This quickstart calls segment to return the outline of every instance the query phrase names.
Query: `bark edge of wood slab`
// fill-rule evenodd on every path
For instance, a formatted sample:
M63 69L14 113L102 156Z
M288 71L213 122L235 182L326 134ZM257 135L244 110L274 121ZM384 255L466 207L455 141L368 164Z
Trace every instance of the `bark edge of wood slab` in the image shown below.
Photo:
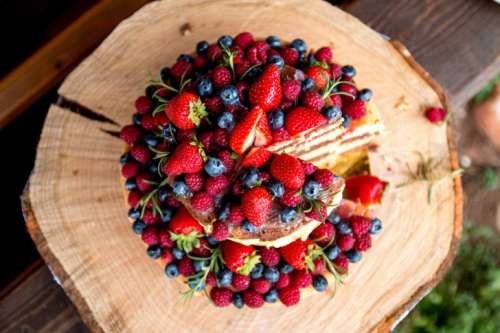
M122 197L118 162L123 146L110 132L120 130L117 126L91 119L59 106L51 106L41 138L34 171L22 197L23 208L28 230L42 256L59 279L87 325L96 332L139 331L149 324L161 322L163 329L177 329L188 322L190 331L221 329L223 325L235 331L262 329L266 323L276 329L299 330L318 321L323 329L336 327L348 331L388 331L442 278L456 254L462 227L462 191L460 179L456 177L441 186L435 203L426 207L426 186L417 184L400 191L390 190L380 210L386 229L374 241L374 248L355 268L330 304L324 295L311 296L294 308L269 307L257 310L216 309L205 300L195 299L183 311L172 307L167 295L182 290L175 281L167 281L159 267L146 257L142 243L130 230ZM296 27L295 37L302 37L315 48L328 43L333 44L334 55L342 64L351 63L358 68L358 83L375 89L375 98L389 131L378 152L370 156L376 174L396 184L403 180L403 166L394 162L392 171L386 170L385 156L400 158L414 164L418 159L409 153L409 149L428 150L446 158L446 170L459 168L451 129L428 124L422 114L422 107L438 104L450 108L444 90L414 61L406 48L396 41L387 42L353 17L321 1L302 4L299 0L284 4L279 1L247 1L236 4L226 1L205 2L197 0L180 3L165 1L149 4L120 25L65 81L59 91L62 96L122 125L129 121L134 98L141 93L149 64L155 72L163 64L172 63L176 54L188 52L195 46L191 39L213 39L220 34L250 30L262 37L272 33L287 39L293 35L286 28L292 21ZM419 242L424 232L431 231L436 243L432 249L416 248L432 258L403 257L405 248L394 250L400 244ZM169 45L170 50L153 50L137 54L138 60L127 60L130 52L167 39L169 33L175 38ZM421 195L419 209L421 226L404 216L405 210L413 207L417 195ZM243 21L230 15L238 11L241 15L251 9L260 11L259 21ZM122 282L126 280L146 282L149 288L139 290L123 290ZM396 114L395 102L401 96L408 98L409 110ZM400 272L387 270L389 250L393 248L393 265L410 265ZM360 284L371 282L372 299L364 299ZM401 273L412 274L410 280L396 283L390 279ZM195 317L197 313L186 313L189 308L199 310L205 320L200 324ZM403 139L406 146L383 144L385 140ZM228 15L223 23L213 14L225 10ZM126 278L111 271L125 266ZM160 25L161 17L173 13L167 24ZM188 36L178 29L191 23ZM202 22L195 20L201 11L206 19ZM420 233L405 235L405 228ZM380 294L386 287L393 295ZM150 37L146 40L138 39L142 33ZM274 20L265 20L272 11ZM347 319L346 312L357 315ZM116 235L117 239L105 239L110 235ZM441 229L446 230L446 235L438 234ZM345 309L344 314L333 309ZM158 315L160 309L170 309ZM150 64L142 57L150 57ZM148 293L137 296L141 290Z

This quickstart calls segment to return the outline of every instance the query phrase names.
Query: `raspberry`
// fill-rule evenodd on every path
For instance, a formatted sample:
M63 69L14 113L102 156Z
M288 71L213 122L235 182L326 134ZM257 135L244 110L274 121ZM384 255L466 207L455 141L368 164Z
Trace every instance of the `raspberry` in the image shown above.
M304 93L304 94L302 98L302 103L303 105L319 112L324 107L325 103L323 99L319 93L313 90L309 90Z
M240 100L242 100L242 101L247 99L247 96L249 88L250 87L248 83L243 81L239 81L235 86L237 88Z
M195 274L195 269L193 263L193 262L189 257L185 256L180 260L178 262L179 273L184 276L187 277Z
M231 156L231 152L228 150L223 150L218 153L218 158L220 159L226 170L225 172L229 174L230 173L231 173L235 165L235 160L233 160Z
M232 79L231 77L231 73L227 68L222 66L217 66L219 67L214 68L211 74L211 76L214 86L219 88L229 84L229 82L230 84Z
M240 77L247 72L247 70L251 67L251 63L246 59L242 59L239 63L235 65L235 74L239 77Z
M228 187L230 184L228 179L225 175L221 175L219 176L213 177L209 177L206 182L206 191L209 195L214 196L218 195L225 191Z
M433 123L440 123L440 122L444 121L447 115L447 111L445 109L437 107L431 107L426 110L425 115L428 120Z
M243 293L243 298L244 302L248 307L253 308L258 308L262 306L264 302L263 296L255 291L253 290L245 290Z
M205 192L196 192L191 199L191 204L194 209L200 212L206 212L213 208L214 203L212 197L208 194Z
M246 57L252 65L253 64L261 64L266 62L267 60L267 51L269 48L269 46L266 42L262 41L258 41L253 44L253 46L248 49L246 53Z
M325 246L334 238L335 234L335 230L334 226L330 223L323 223L313 230L310 235L309 238L316 241L320 246Z
M286 65L293 66L295 66L299 58L299 54L297 50L293 48L282 48L280 52L283 59Z
M326 206L323 202L319 201L318 202L319 206L319 210L318 211L318 207L313 207L313 209L305 214L308 217L315 220L322 222L327 218L327 213Z
M259 176L261 183L267 183L271 178L270 174L267 172L263 171L259 173Z
M128 125L128 126L123 127L120 132L120 138L125 142L130 145L134 144L141 138L142 134L141 130L137 127L132 125Z
M282 93L283 97L289 101L295 101L299 96L301 89L301 83L297 80L287 80L283 82L282 87Z
M163 249L162 252L161 256L162 262L166 265L174 261L174 258L170 249Z
M227 306L231 303L233 294L231 290L224 288L215 287L211 289L210 294L211 299L215 306L219 307L223 307Z
M332 106L336 106L340 108L342 108L343 103L341 95L333 95L329 97L330 101L330 103Z
M195 134L196 133L194 129L190 129L188 130L178 130L178 131L176 136L178 141L181 142L187 140L191 140Z
M206 285L214 287L217 285L217 280L214 272L209 272L206 279Z
M259 252L261 257L261 262L267 266L269 267L273 267L277 265L279 263L280 259L280 255L276 248L268 248L262 247Z
M264 278L258 278L260 279L255 279L251 281L251 286L253 290L254 290L260 294L264 294L268 292L270 290L271 286L271 282L270 282Z
M336 240L337 244L341 251L345 252L353 248L355 241L354 237L351 235L339 235Z
M169 120L165 112L159 112L154 115L155 127L156 128L158 128L160 126L166 127L169 123Z
M338 268L343 272L347 272L348 270L349 262L347 258L344 254L341 253L335 258L333 262L336 267Z
M157 231L156 227L152 226L147 226L143 231L141 237L144 243L148 245L154 245L159 243L158 231Z
M135 160L144 165L145 164L150 160L151 156L151 154L148 148L144 146L140 145L137 145L131 148L131 155L133 156Z
M247 32L241 32L243 33L239 33L234 39L233 43L236 45L240 47L244 50L251 45L254 41L253 35L251 33Z
M240 225L243 221L245 218L245 217L242 210L240 205L233 205L232 207L231 205L230 211L228 217L228 223L232 224L233 225Z
M280 276L278 280L275 284L275 286L277 289L281 289L287 287L290 283L290 278L288 274L280 274Z
M371 226L371 221L369 218L362 216L357 215L353 215L350 219L351 226L354 236L354 237L358 238L358 237L368 233L369 230Z
M184 179L186 184L191 191L193 192L197 192L203 189L205 182L204 176L202 172L197 173L187 174L186 174Z
M349 94L353 96L346 96L344 95L341 97L343 101L349 102L354 100L354 99L357 95L357 90L355 86L351 83L343 83L339 85L339 91Z
M321 169L316 171L313 175L314 180L316 180L320 185L323 190L327 189L332 185L334 178L334 174L330 171L326 169Z
M128 195L128 199L127 199L129 206L133 207L137 206L137 205L142 197L142 195L140 192L136 191L130 191Z
M216 240L218 241L222 241L228 238L229 236L229 231L227 226L224 222L220 221L216 221L218 222L213 223L212 237Z
M300 290L297 288L292 286L288 286L283 288L278 291L278 295L281 302L286 306L292 306L297 304L300 300Z
M140 167L138 163L133 162L129 162L127 163L126 163L122 166L121 171L122 176L126 178L131 178L136 177L140 170Z
M141 96L135 101L135 105L136 111L142 114L148 113L151 109L153 104L149 98L145 96Z
M279 128L281 129L276 129L271 131L272 136L273 138L273 142L278 142L285 141L291 139L291 137L290 135L285 128Z
M156 121L152 115L148 114L144 114L141 118L141 126L147 131L151 131L155 129L156 127Z
M238 180L239 181L234 182L233 187L232 185L232 190L233 194L238 195L239 195L243 194L244 188L242 182Z
M172 77L178 81L180 81L182 77L187 78L193 71L193 66L189 61L185 60L178 60L171 68L171 73Z
M332 52L331 48L327 47L322 47L316 51L315 56L316 60L320 61L321 62L328 63L331 61L332 57Z
M237 274L237 273L233 275L232 286L235 290L240 291L242 291L248 289L250 285L251 281L250 276L247 276L239 274Z
M160 245L164 248L171 248L173 247L175 243L170 237L170 235L169 230L165 229L164 229L159 232L159 241Z
M149 225L153 225L159 222L160 220L160 215L158 214L154 214L152 210L149 209L144 211L143 220L145 224Z
M172 196L168 196L166 200L166 204L171 207L180 207L181 203L174 197Z
M300 194L295 190L285 189L285 193L284 194L279 200L281 204L290 207L295 207L298 205L302 202L302 198Z
M153 178L150 174L143 172L144 173L140 173L136 178L136 183L137 187L140 191L145 192L149 190L152 186L149 182L153 180Z
M222 55L222 51L221 47L217 44L213 44L209 46L207 50L207 58L212 61L215 61L219 59Z
M371 238L370 234L365 234L363 235L362 235L357 239L355 243L354 248L359 251L366 251L370 248L371 248L372 243L371 242Z
M290 280L290 285L291 285L298 288L305 288L311 285L312 283L312 274L308 272L305 270L296 270L291 273Z
M227 147L228 145L228 133L223 129L219 128L214 131L214 139L213 139L216 144L221 147Z
M267 51L269 50L270 46L264 41L258 41L254 43L254 48L255 46L258 51L259 55L266 54L267 57Z
M325 267L324 266L324 261L320 258L318 258L314 260L314 266L315 268L313 273L316 274L320 274L324 271Z
M244 58L244 53L243 49L240 46L234 45L231 47L230 48L231 53L232 51L233 57L233 64L237 64L241 62Z
M212 96L214 97L209 97L204 100L204 103L206 108L209 112L216 113L221 111L222 107L222 101L219 96Z
M213 137L213 132L209 131L207 131L200 134L199 137L200 142L202 143L204 147L206 152L210 152L212 147Z
M267 56L269 59L273 56L277 56L281 57L281 56L280 52L276 49L275 49L272 48L267 51Z
M344 110L345 113L354 120L361 118L366 115L367 111L366 110L365 102L364 102L360 100L355 100L347 106Z
M207 65L207 60L202 56L201 55L197 55L193 60L193 64L195 68L199 69L205 67L206 63Z
M312 163L304 161L301 161L303 166L304 172L305 175L309 175L315 172L316 170L316 165L315 167Z
M330 74L331 78L335 80L341 77L342 73L342 67L337 64L331 64L330 67Z
M211 254L211 250L209 246L208 242L206 238L201 238L199 241L200 243L198 247L194 247L191 253L196 256L201 257L206 257L210 255Z

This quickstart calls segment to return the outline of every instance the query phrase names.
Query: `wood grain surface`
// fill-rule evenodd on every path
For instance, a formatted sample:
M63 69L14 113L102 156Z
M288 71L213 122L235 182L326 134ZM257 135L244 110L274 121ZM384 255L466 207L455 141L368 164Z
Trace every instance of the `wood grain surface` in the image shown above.
M313 329L359 332L374 330L385 331L438 281L452 260L461 228L461 189L459 180L444 180L436 190L431 204L427 203L427 183L418 183L398 189L394 186L407 180L406 163L413 169L418 162L418 151L441 162L435 171L442 174L457 166L456 157L446 127L429 124L421 114L428 105L446 105L446 98L440 89L400 45L389 43L356 19L324 2L278 1L197 1L166 1L151 3L119 25L103 44L70 75L60 89L61 95L121 125L129 123L133 101L143 90L150 69L154 74L162 66L173 62L179 53L191 52L199 39L213 40L223 33L248 30L261 37L276 33L286 40L301 36L314 48L331 44L338 62L353 64L358 70L357 80L361 86L372 88L388 132L381 140L379 150L370 156L374 173L392 183L379 213L385 224L385 229L361 263L355 266L334 299L318 294L304 300L296 307L287 309L277 306L256 310L216 309L204 298L197 298L189 304L176 303L181 286L165 278L161 269L145 256L141 241L131 233L121 195L118 158L122 150L122 143L108 132L120 128L113 124L87 118L57 106L51 106L40 142L36 164L24 201L29 230L43 257L48 262L91 329L106 332L159 332L170 330L195 332L228 331L301 331ZM407 106L404 111L397 107L403 97ZM181 28L190 25L189 34Z

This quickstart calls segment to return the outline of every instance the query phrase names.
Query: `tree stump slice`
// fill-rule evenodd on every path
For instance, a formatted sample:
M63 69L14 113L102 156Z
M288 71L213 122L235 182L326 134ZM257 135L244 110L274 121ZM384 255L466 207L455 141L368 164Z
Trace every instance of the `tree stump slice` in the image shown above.
M431 204L427 202L428 183L417 183L399 188L395 186L407 180L407 162L414 169L419 160L417 152L441 162L435 172L444 174L458 167L450 128L430 124L421 114L428 105L448 107L443 90L415 63L402 44L387 41L353 17L322 1L172 1L151 2L120 25L65 81L58 92L62 97L101 116L90 117L88 112L77 113L57 105L51 105L40 141L34 170L23 199L28 229L42 255L62 284L89 327L97 332L269 332L340 331L344 332L387 331L439 281L454 257L462 226L462 192L459 178L443 180L435 189ZM259 37L275 34L288 41L300 36L313 48L331 44L337 62L355 65L359 73L356 78L360 87L372 87L387 130L377 151L370 154L373 173L391 183L378 214L384 222L384 231L374 239L374 245L359 264L353 265L345 284L339 288L334 298L318 292L303 300L296 307L267 306L257 310L213 307L205 297L197 297L187 304L177 303L179 292L185 287L165 277L162 269L146 256L142 241L131 232L121 187L119 157L123 150L123 143L113 134L130 121L134 99L142 93L148 78L148 70L156 74L162 66L173 63L179 53L192 53L196 42L203 39L214 41L219 35L249 30Z

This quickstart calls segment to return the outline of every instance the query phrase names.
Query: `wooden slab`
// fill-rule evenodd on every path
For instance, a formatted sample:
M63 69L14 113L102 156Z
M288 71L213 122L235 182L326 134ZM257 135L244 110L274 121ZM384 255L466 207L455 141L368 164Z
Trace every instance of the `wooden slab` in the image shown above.
M420 183L396 189L395 185L406 181L406 162L414 169L420 152L442 162L436 172L445 173L458 166L447 127L430 125L421 114L428 105L446 105L445 95L412 60L409 54L401 45L389 43L353 17L321 1L238 1L166 1L151 3L119 25L103 44L70 75L60 89L61 95L122 125L129 122L135 98L142 93L150 69L154 74L163 66L172 63L178 54L192 51L196 42L201 39L213 40L223 34L249 30L261 38L273 33L289 40L302 36L313 49L325 44L333 46L334 56L339 62L353 64L358 70L357 83L373 89L388 132L382 140L379 151L371 155L373 172L392 183L379 213L385 224L384 232L375 239L374 247L352 271L334 299L319 293L304 300L297 306L286 310L278 305L257 310L217 309L204 298L197 298L188 304L176 303L181 286L165 278L161 269L146 257L142 243L130 230L121 196L118 160L123 143L103 130L118 129L111 124L89 119L56 106L50 109L40 143L36 164L24 201L29 230L43 256L53 269L90 328L103 332L144 332L281 331L302 332L306 330L361 332L373 330L386 331L439 280L453 258L461 228L462 195L459 179L444 181L436 190L431 204L427 203L427 184ZM398 108L403 98L406 108Z

